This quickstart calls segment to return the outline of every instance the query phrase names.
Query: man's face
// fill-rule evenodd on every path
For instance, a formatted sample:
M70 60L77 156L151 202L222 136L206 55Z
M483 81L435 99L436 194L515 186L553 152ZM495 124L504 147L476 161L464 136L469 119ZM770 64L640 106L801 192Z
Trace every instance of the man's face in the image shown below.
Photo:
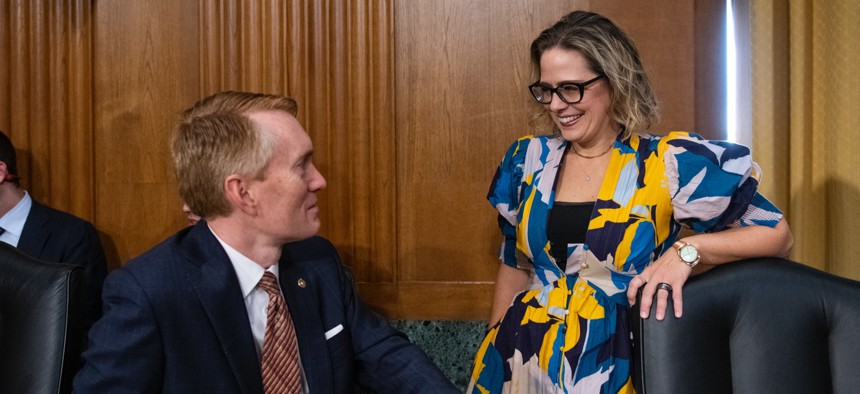
M265 111L249 114L250 120L265 133L274 137L274 151L270 162L265 171L265 179L252 181L248 191L258 204L255 219L255 224L263 234L270 236L279 242L289 242L308 238L318 233L320 226L316 192L326 187L326 181L314 165L312 161L313 146L309 136L293 116L283 111Z

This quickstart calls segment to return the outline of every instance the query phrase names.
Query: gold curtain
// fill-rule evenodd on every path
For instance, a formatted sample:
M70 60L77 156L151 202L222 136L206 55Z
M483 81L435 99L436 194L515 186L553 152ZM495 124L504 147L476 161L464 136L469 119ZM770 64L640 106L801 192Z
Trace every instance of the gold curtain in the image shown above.
M749 0L735 3L749 29L751 108L753 153L765 173L761 190L785 211L795 237L792 259L843 276L860 280L860 144L860 67L860 29L860 3L856 0Z

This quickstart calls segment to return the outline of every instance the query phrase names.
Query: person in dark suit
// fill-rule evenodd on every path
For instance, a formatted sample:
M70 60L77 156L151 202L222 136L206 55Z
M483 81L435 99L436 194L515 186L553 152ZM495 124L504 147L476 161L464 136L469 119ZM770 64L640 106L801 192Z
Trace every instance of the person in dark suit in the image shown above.
M46 206L36 201L21 187L17 166L17 154L11 141L4 133L0 132L0 240L13 246L33 257L48 262L73 264L82 266L85 270L84 333L101 315L101 295L102 285L106 275L106 257L97 231L91 223L67 213Z
M191 211L204 218L112 272L107 278L104 291L105 313L90 332L91 348L84 354L85 366L74 379L75 392L275 393L280 392L329 393L355 392L357 387L370 392L454 393L458 391L421 350L369 308L355 293L354 284L330 242L316 235L320 227L316 195L327 183L312 162L312 141L296 119L296 103L288 97L241 92L224 92L205 98L183 113L172 143L172 154L180 195ZM284 320L276 316L282 296L290 316ZM294 334L280 336L281 328L292 327ZM292 371L288 374L270 373L281 367ZM266 286L268 278L276 277L277 286ZM274 382L282 382L293 389L278 388ZM296 349L282 343L298 343Z

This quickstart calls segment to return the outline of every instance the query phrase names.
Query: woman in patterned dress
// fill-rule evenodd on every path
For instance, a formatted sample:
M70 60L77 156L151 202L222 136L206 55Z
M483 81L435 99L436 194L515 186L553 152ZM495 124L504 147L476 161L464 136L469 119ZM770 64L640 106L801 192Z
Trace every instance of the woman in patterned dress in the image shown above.
M705 140L692 133L672 132L663 137L643 134L658 117L657 103L634 44L624 32L606 18L593 13L575 11L536 37L531 47L531 59L537 82L529 87L553 134L521 138L508 149L493 179L488 198L498 212L503 238L490 329L477 355L468 391L476 393L632 393L630 335L627 316L639 288L643 290L640 315L647 318L653 298L657 300L656 319L664 319L668 296L673 298L675 318L682 317L681 288L697 263L712 265L754 256L787 256L793 239L781 212L756 191L758 170L747 147L726 142ZM694 230L694 235L677 239L682 226Z

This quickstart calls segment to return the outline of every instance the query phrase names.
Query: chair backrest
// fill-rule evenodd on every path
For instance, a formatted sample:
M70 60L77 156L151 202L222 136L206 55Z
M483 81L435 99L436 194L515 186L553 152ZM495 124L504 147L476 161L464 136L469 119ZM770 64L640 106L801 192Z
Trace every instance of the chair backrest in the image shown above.
M80 364L80 354L83 343L81 322L83 317L82 313L83 269L78 266L45 262L29 257L13 247L0 241L0 393L63 393L71 391L71 382Z
M683 289L684 309L682 318L675 320L670 312L662 322L652 318L644 320L631 313L634 338L634 384L640 393L852 393L860 389L860 335L860 282L839 277L787 260L775 258L761 258L726 264L691 278Z

